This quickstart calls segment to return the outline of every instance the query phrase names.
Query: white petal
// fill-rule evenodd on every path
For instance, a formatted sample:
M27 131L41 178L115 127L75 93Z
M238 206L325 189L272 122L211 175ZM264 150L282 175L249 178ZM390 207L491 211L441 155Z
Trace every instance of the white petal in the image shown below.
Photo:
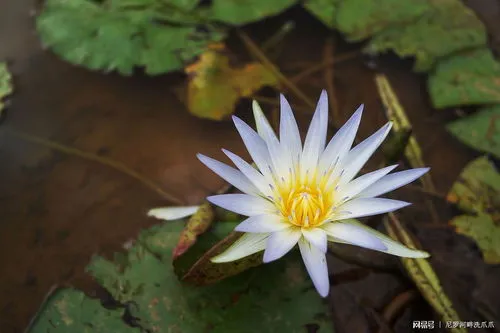
M243 215L248 216L258 215L270 213L274 213L276 210L275 206L267 200L260 197L253 196L244 194L224 194L220 195L216 195L207 197L208 201L227 210Z
M340 164L350 150L358 129L361 119L364 105L361 105L345 124L338 130L328 144L320 158L319 169L321 173L326 171L335 163Z
M383 251L387 250L387 248L381 240L364 229L352 224L340 222L325 223L322 227L326 233L330 236L340 240L347 243L370 249L374 250Z
M235 229L235 231L243 232L258 233L265 233L274 232L286 229L292 226L288 223L284 222L280 216L273 214L264 214L262 215L258 215L252 216L248 218L239 224Z
M330 286L327 266L325 253L322 252L302 237L299 241L299 248L307 271L314 285L320 296L325 297L328 295Z
M338 196L341 198L352 198L371 185L386 175L397 167L397 165L393 165L368 173L357 178L345 185L340 188Z
M364 230L369 233L373 236L376 237L385 245L386 249L384 250L379 250L379 251L398 256L402 257L415 258L425 258L429 257L429 253L419 250L411 249L396 241L384 234L364 225L358 221L354 220L346 220L341 222L345 224L348 223L359 228Z
M429 171L430 168L415 168L417 169L412 169L398 172L385 176L361 192L357 197L374 197L379 196L412 182L424 174Z
M258 102L254 100L252 103L253 112L256 124L258 134L268 143L272 141L278 141L278 139L267 119L264 114Z
M183 206L181 207L165 207L155 208L148 211L147 216L154 217L160 219L167 220L174 220L183 218L194 214L198 210L199 206Z
M210 169L222 178L235 187L241 191L245 193L257 195L261 193L246 176L241 172L223 163L209 157L205 156L201 154L197 154L198 159Z
M383 141L390 131L393 123L388 123L372 135L352 149L347 155L342 165L344 171L341 177L339 185L343 185L349 182L356 176L363 166Z
M253 101L253 111L258 133L264 140L266 142L270 157L274 167L275 173L282 174L288 170L288 159L285 152L282 148L278 139L271 126L263 113L257 101Z
M280 94L280 141L283 148L290 153L290 159L294 164L298 163L302 148L301 138L299 130L291 108L289 104L284 95Z
M254 233L245 233L227 249L222 253L212 258L211 261L215 263L231 262L261 251L264 250L266 245L269 234L267 233L260 234Z
M334 215L334 219L339 220L349 218L356 218L368 216L376 215L393 211L410 205L411 204L403 201L381 198L356 198L345 203L338 208L339 213Z
M284 230L272 233L268 239L264 253L263 262L266 263L276 260L280 258L291 250L297 243L301 235L300 228L293 227Z
M313 228L305 229L307 228L302 228L302 234L305 239L324 253L326 253L327 249L327 235L323 229L319 228Z
M236 116L233 116L233 120L238 131L250 155L257 166L263 175L268 179L272 179L271 161L266 143L259 135L244 122Z
M270 184L263 175L252 166L237 155L225 149L221 149L231 160L235 165L265 196L272 196L272 190Z
M316 169L319 157L324 150L327 132L328 118L328 99L326 91L323 90L320 97L314 114L307 133L301 158L301 177L304 177L309 170L310 175Z

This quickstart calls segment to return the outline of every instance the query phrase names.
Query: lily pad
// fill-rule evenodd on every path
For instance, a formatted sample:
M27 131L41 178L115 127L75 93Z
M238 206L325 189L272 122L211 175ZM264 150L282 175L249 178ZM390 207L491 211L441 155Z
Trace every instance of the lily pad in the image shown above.
M297 3L297 0L275 0L271 1L267 0L213 0L210 10L211 15L211 19L230 24L239 26L245 24L257 21L266 17L276 15Z
M317 18L328 27L333 29L336 25L336 18L337 8L340 0L307 0L302 4L304 8Z
M368 0L346 0L338 2L336 18L337 27L349 40L354 41L365 39L390 27L397 25L397 26L407 24L416 20L424 13L430 9L428 5L427 1L415 0L405 0L407 1L393 0L374 1Z
M495 106L483 108L474 114L453 122L447 125L447 129L456 137L461 141L475 149L490 153L497 158L500 158L500 105L495 105Z
M447 196L447 200L458 205L461 209L472 212L489 212L500 208L500 175L492 163L485 157L480 157L467 165L462 171L459 177L450 190Z
M433 105L437 108L443 108L461 105L484 104L500 103L500 63L496 61L493 55L487 47L458 54L446 59L441 60L428 78L428 87Z
M47 301L41 308L27 333L66 333L70 332L81 333L108 333L112 332L129 333L140 333L140 329L129 326L123 319L125 308L117 309L107 309L102 306L99 300L89 298L83 292L73 289L59 289L49 297Z
M250 96L264 86L272 86L277 85L278 81L276 77L266 67L259 63L251 63L239 68L234 68L230 66L228 55L224 54L224 46L217 44L210 46L200 57L198 61L185 69L190 78L188 85L188 91L187 102L189 111L198 117L219 120L233 113L236 104L240 98Z
M208 43L219 40L223 37L223 33L205 25L202 32L199 28L202 24L189 15L179 16L175 3L184 1L176 1L169 4L170 11L158 6L159 2L153 1L136 3L132 2L114 1L109 5L88 0L65 1L61 0L47 0L41 14L37 19L37 28L43 43L61 57L74 64L81 65L93 70L116 71L125 75L130 75L135 67L144 67L147 73L152 75L182 69L187 62L202 52ZM192 5L193 1L186 1L184 6ZM179 23L183 18L187 22L183 24Z
M142 329L154 332L228 332L305 332L305 324L315 324L319 326L318 332L331 332L332 330L327 314L328 309L314 289L299 259L293 255L274 263L263 265L213 285L198 288L181 283L177 278L171 265L168 261L177 242L179 234L183 227L182 223L170 222L146 231L140 238L136 245L126 254L127 262L110 262L102 258L95 258L89 267L91 273L113 296L131 304L129 310Z
M473 239L481 251L485 262L489 264L500 264L500 216L497 216L495 220L494 220L492 215L486 214L479 214L475 216L467 215L458 216L449 223L456 227L456 231Z
M5 105L3 101L3 99L11 94L13 90L12 85L12 78L10 72L8 71L7 64L3 62L0 62L0 115L1 115L4 109Z
M403 25L393 26L375 35L371 40L366 50L371 53L378 53L392 50L402 58L411 56L416 58L415 71L429 71L439 59L459 51L487 45L487 33L483 24L469 8L459 0L442 0L440 1L419 1L419 11L427 3L428 9L414 22ZM405 1L399 1L399 7L410 8L410 4ZM393 9L387 8L387 11L395 14ZM379 4L374 2L374 6Z
M493 164L489 161L487 157L481 157L469 163L463 170L458 179L452 187L447 197L448 200L455 203L468 213L457 217L450 222L455 227L457 232L468 236L475 240L478 246L483 253L485 262L492 264L496 264L500 263L500 174Z

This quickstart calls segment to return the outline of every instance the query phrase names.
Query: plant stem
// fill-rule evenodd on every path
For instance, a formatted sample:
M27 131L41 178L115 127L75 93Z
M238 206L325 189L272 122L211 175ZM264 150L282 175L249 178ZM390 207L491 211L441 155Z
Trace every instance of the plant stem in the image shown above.
M147 187L160 195L169 201L175 204L181 205L185 204L182 200L162 189L152 181L146 178L137 172L129 168L123 164L117 161L99 156L95 154L79 150L79 149L71 147L46 139L14 130L8 130L7 133L11 135L26 141L44 146L65 154L77 156L81 158L99 163L108 166L137 180Z

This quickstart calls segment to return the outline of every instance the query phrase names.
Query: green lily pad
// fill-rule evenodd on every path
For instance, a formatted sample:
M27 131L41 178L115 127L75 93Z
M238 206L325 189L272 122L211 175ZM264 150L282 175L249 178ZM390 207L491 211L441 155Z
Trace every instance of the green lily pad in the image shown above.
M500 158L500 105L495 105L495 106L483 108L474 114L455 121L447 125L447 129L456 137L461 141L470 146L476 149L490 153L497 158Z
M177 278L169 260L183 226L182 223L169 222L151 229L142 234L137 244L126 254L126 261L110 262L102 258L95 258L89 266L89 271L113 296L120 300L129 302L131 315L135 317L142 329L154 332L260 332L305 332L305 324L315 324L319 326L318 332L331 332L332 330L327 314L328 309L314 289L299 258L294 255L270 264L263 265L222 281L216 284L204 287L195 287L181 283Z
M424 13L429 10L428 2L419 0L405 0L407 1L393 0L374 1L368 0L344 0L339 2L337 8L336 19L337 27L349 40L354 41L362 40L393 26L407 24L416 20Z
M31 325L27 333L66 333L70 332L79 333L108 333L112 332L129 333L141 333L140 329L129 326L123 319L124 313L124 309L107 309L102 306L99 300L89 298L83 292L73 289L60 289L51 295L42 307Z
M340 0L308 0L303 2L303 7L328 27L333 29L336 25L336 16L337 8Z
M7 64L3 62L0 62L0 115L1 115L5 106L3 99L12 93L13 90L12 85L12 78L10 72L8 71Z
M487 47L475 50L458 54L446 59L441 60L428 78L428 87L433 105L437 108L443 108L461 105L484 104L500 103L500 63L496 61L489 49Z
M453 185L447 197L449 201L456 203L459 207L468 212L468 214L456 217L449 223L456 227L457 232L468 236L474 239L483 254L486 263L495 264L500 263L500 174L493 164L489 161L487 157L481 157L469 163L463 170L457 181Z
M264 18L278 14L297 3L297 0L275 0L271 1L267 0L213 0L210 10L211 15L209 16L214 20L238 26L257 21Z
M419 1L419 9L427 3L429 7L415 22L404 25L393 26L375 35L370 42L365 51L372 53L380 53L391 49L402 58L411 56L416 58L415 71L427 71L432 68L439 59L459 51L487 45L487 33L483 24L470 9L459 0L426 1ZM400 7L410 8L410 4L406 1L399 1ZM373 2L375 7L379 2ZM388 12L394 12L388 8Z
M207 44L221 39L224 34L205 25L205 31L198 30L200 23L192 16L186 14L180 15L174 4L179 2L188 7L193 5L193 1L176 1L168 4L167 8L158 7L159 2L155 1L131 2L119 1L99 3L88 0L48 0L45 4L43 11L37 19L37 28L43 43L61 57L74 64L81 65L93 70L116 71L125 75L130 75L135 67L144 67L147 73L153 75L181 69L186 63L204 50Z

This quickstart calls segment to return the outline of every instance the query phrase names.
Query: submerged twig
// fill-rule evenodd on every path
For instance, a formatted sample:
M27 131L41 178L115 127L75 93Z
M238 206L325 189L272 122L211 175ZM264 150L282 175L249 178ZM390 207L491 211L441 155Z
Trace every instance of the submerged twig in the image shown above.
M95 154L83 151L76 148L67 146L47 139L42 138L15 130L8 130L7 133L23 140L33 143L39 144L57 151L70 155L78 156L78 157L105 165L123 173L137 180L150 189L159 194L167 200L175 204L181 205L185 204L182 200L162 189L152 181L146 178L140 174L121 163L108 158L101 157Z
M314 109L315 105L297 86L283 75L277 67L277 66L272 63L264 53L253 41L249 36L242 31L238 30L238 35L243 41L250 52L266 67L275 75L278 80L300 98L310 107Z
M283 38L295 28L295 22L293 21L287 21L270 37L264 42L262 43L261 48L263 52L265 52L276 45L283 40Z
M339 114L337 97L335 89L334 78L334 64L326 67L324 73L324 78L326 87L328 94L329 105L332 112L331 117L333 124L339 124ZM323 63L327 63L328 59L332 59L334 54L334 37L331 37L326 40L324 51L324 59Z
M419 293L412 289L413 290L408 290L403 292L399 294L390 301L390 303L385 306L382 313L382 317L388 325L391 325L396 319L403 311L405 307L419 296ZM383 329L379 329L378 333L383 333Z
M290 78L290 82L297 83L303 79L329 66L336 64L353 59L359 56L361 52L357 51L350 52L333 57L307 69Z
M278 108L280 107L280 103L278 99L261 96L252 96L252 99L256 100L258 102L265 103L273 106ZM304 107L298 106L294 106L294 110L297 110L303 112L309 112L312 111Z

